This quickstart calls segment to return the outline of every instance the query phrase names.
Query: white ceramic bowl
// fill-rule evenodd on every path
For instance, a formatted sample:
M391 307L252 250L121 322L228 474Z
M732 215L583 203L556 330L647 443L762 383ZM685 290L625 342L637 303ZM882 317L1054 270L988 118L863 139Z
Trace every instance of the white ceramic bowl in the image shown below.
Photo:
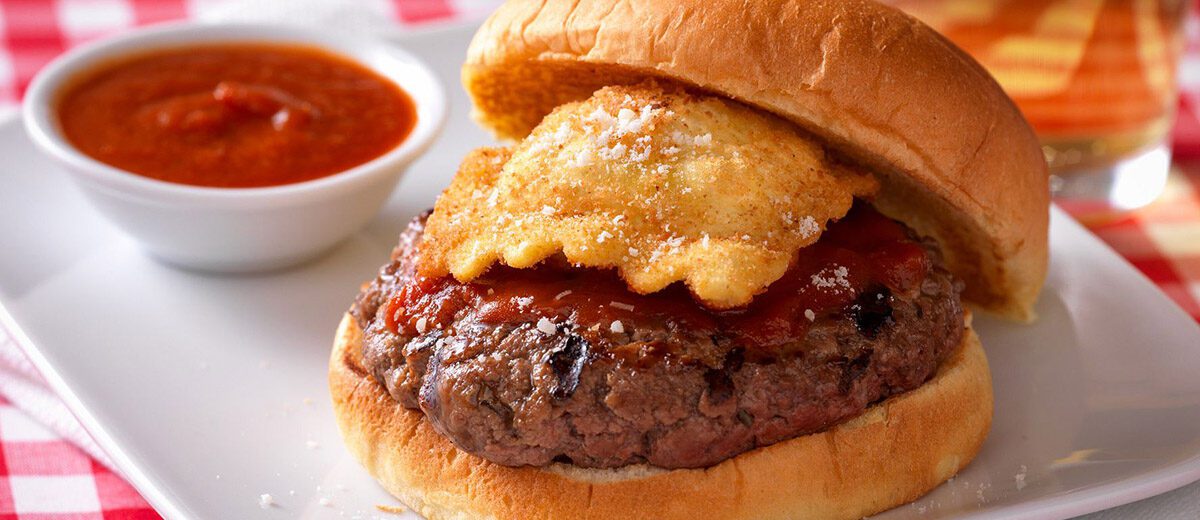
M432 72L414 56L385 41L358 36L275 25L178 23L146 28L87 45L63 55L41 71L29 86L23 108L25 128L38 147L62 164L94 206L153 255L175 265L204 270L232 272L274 269L307 260L335 245L367 223L387 199L407 166L429 146L441 129L447 111L444 90ZM258 188L210 188L171 183L136 175L97 161L74 148L62 135L56 110L57 97L64 82L100 63L133 53L223 42L291 43L318 47L349 58L393 81L411 96L417 110L417 123L401 145L370 161L334 175L295 184Z

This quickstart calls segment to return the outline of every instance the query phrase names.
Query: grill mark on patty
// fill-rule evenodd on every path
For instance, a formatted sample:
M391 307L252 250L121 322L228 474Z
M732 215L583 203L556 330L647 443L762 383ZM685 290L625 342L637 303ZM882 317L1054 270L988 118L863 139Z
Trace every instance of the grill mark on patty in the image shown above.
M870 362L869 353L865 352L851 359L840 360L838 363L842 368L841 378L839 382L839 389L843 394L848 393L853 389L854 385L863 375L868 369Z

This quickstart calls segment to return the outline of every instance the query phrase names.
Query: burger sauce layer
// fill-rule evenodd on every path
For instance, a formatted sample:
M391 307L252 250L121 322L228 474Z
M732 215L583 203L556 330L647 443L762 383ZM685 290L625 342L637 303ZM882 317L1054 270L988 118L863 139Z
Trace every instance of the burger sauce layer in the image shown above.
M362 292L354 311L364 332L363 364L402 406L422 411L434 427L463 450L500 464L541 466L558 461L586 467L617 467L638 462L666 468L706 467L751 449L821 430L858 415L872 403L923 384L961 340L963 325L959 283L945 270L934 247L860 202L847 216L830 226L818 242L802 250L787 273L744 309L710 311L679 284L649 295L633 294L614 272L550 261L529 269L495 268L469 284L448 278L427 279L416 274L424 219L416 219L378 279Z

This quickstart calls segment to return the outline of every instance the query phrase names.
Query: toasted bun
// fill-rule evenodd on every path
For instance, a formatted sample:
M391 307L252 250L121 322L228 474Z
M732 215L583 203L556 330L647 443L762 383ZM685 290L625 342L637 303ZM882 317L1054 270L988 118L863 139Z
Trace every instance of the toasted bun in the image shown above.
M428 519L464 519L647 518L692 520L696 518L859 518L914 500L955 474L976 455L988 432L992 414L992 387L986 357L969 323L960 349L943 364L931 382L873 406L857 418L828 430L753 450L706 469L664 470L645 467L595 470L559 465L544 469L502 467L461 451L433 429L420 412L403 408L361 367L361 331L348 314L339 327L330 363L330 384L336 417L349 450L387 490Z
M557 105L586 98L601 86L638 83L648 78L671 81L731 98L787 118L820 138L835 151L877 173L884 185L875 203L882 212L939 241L951 270L967 283L966 298L981 307L1017 319L1028 320L1046 273L1049 190L1047 171L1039 143L1015 106L983 68L937 33L905 14L867 0L770 0L751 2L728 0L586 0L571 2L511 0L498 9L474 36L463 71L464 84L475 103L476 120L503 138L522 139Z

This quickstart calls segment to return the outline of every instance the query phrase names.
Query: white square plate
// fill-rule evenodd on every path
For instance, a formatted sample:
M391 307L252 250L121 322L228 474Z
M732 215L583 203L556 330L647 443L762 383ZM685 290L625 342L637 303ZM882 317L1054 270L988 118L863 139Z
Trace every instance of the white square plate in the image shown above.
M372 278L409 218L430 206L467 150L490 140L467 119L468 102L458 85L458 68L472 29L460 28L409 35L402 42L433 65L451 88L451 115L446 134L427 156L413 166L382 214L366 229L325 257L291 270L256 276L214 276L176 270L152 261L88 207L61 172L32 148L14 117L0 124L0 316L70 407L142 494L168 518L330 518L387 516L374 506L394 503L343 450L326 392L326 359L334 329L362 281ZM1055 211L1052 223L1052 267L1035 326L1020 326L979 315L975 323L991 361L996 397L995 424L981 454L961 475L916 503L885 514L882 518L1063 518L1137 500L1200 479L1200 328L1133 268L1062 212ZM261 510L257 498L268 492L277 506Z

